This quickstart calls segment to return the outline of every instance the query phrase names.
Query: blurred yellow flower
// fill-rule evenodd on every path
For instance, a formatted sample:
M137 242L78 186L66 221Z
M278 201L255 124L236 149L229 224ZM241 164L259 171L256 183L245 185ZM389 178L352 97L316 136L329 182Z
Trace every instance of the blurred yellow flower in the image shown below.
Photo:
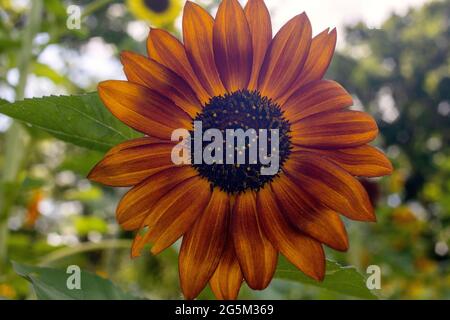
M417 270L423 274L432 274L438 271L438 264L434 261L426 257L418 257L414 262L414 264Z
M390 186L390 191L394 193L400 193L404 188L405 181L406 179L406 173L400 170L395 170L397 171L394 171L390 178L390 183L389 188Z
M4 9L4 10L8 10L11 9L11 4L10 0L0 0L0 7Z
M44 199L44 195L41 189L36 189L38 190L34 190L31 198L29 202L28 202L26 215L25 220L25 227L32 229L40 215L39 206L40 202Z
M182 5L180 0L127 0L127 4L130 11L139 19L144 20L148 22L152 25L157 27L161 27L166 26L172 23L177 18L181 11Z
M392 216L394 223L398 225L402 225L411 224L417 221L416 217L409 207L403 206L398 208L397 208L393 211Z
M16 292L14 288L10 285L6 284L0 284L0 298L14 299L16 296Z

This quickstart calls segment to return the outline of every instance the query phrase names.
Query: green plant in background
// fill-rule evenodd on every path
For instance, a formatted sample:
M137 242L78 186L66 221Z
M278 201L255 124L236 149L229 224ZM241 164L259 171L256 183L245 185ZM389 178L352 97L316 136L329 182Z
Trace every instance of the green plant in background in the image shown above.
M24 130L21 124L13 122L5 137L5 163L0 188L0 272L4 271L7 262L8 252L7 242L8 236L8 228L7 223L11 207L14 202L17 195L15 192L18 186L20 177L19 176L22 164L26 155L29 139L28 133ZM17 85L15 89L15 96L18 101L24 98L26 84L30 66L32 43L37 31L40 28L43 5L42 0L34 1L30 11L29 20L23 32L23 39L18 63L19 69L19 77Z
M380 204L381 222L369 230L368 237L376 237L377 241L367 244L365 249L366 263L385 264L391 271L386 278L389 292L393 297L420 298L434 298L447 297L450 292L449 261L450 231L450 85L450 1L433 1L421 8L410 10L406 16L393 15L385 21L380 29L370 29L362 23L347 29L348 47L337 56L330 72L357 96L363 106L377 118L383 138L380 142L397 165L398 171L387 181L388 205Z
M3 230L9 225L9 230L0 241L1 252L8 252L0 274L0 297L23 298L33 296L26 282L14 272L9 261L13 260L37 266L53 267L64 272L67 265L76 264L101 276L109 278L134 296L145 298L181 298L178 283L176 249L157 257L146 256L137 260L129 260L128 246L133 235L118 231L114 221L115 202L123 192L90 184L84 178L89 170L109 147L138 135L107 113L95 94L83 94L95 89L96 79L78 83L67 68L58 71L39 61L39 55L52 45L71 49L69 55L83 50L92 37L99 37L112 46L115 53L124 49L145 52L144 44L130 36L124 26L135 20L122 1L95 1L97 7L90 6L92 14L85 16L81 30L67 30L65 3L59 1L32 1L34 8L18 11L10 6L1 6L0 15L0 89L15 91L15 104L0 100L0 112L18 120L5 132L0 132L1 201ZM277 279L268 290L256 294L244 288L241 298L372 298L373 294L365 286L364 277L354 269L340 266L352 264L363 273L368 265L377 264L383 268L383 286L378 295L384 298L450 298L449 254L450 236L450 156L449 151L450 67L450 0L432 2L403 16L391 16L379 30L360 24L348 29L346 46L334 60L330 73L359 99L361 107L377 117L382 136L379 142L400 169L391 177L378 182L371 193L377 200L379 223L369 227L357 225L349 228L353 246L347 255L335 254L333 258L341 264L329 262L326 282L320 287L313 286L296 271L294 280L288 267L280 262ZM58 285L45 268L16 266L16 271L32 283L39 298L61 297ZM72 96L22 100L26 82L30 75L46 78ZM45 195L39 206L40 216L31 228L23 226L36 189ZM25 40L38 34L49 35L44 44ZM11 83L7 76L19 68L19 83ZM39 287L43 283L52 287L51 292L43 294ZM202 293L201 298L213 298L208 288ZM46 19L40 22L37 13L42 10ZM92 1L79 1L84 6Z

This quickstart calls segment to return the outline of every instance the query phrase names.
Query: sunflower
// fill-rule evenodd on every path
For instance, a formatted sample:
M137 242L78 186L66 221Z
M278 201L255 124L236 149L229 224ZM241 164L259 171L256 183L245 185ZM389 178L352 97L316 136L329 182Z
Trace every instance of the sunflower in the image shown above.
M252 289L261 290L268 286L274 274L279 252L309 277L321 282L325 273L324 245L339 251L348 250L348 238L339 214L356 221L375 221L376 217L367 194L357 177L376 177L391 174L392 166L383 153L367 144L377 138L378 130L373 118L362 112L347 110L352 104L352 96L336 82L323 79L335 50L336 30L325 30L313 38L311 25L306 13L295 16L273 37L269 12L262 0L249 0L244 9L236 0L223 0L220 5L215 19L201 7L188 1L184 7L183 22L183 43L161 29L151 29L148 41L148 57L129 52L122 53L121 58L128 81L107 81L99 84L99 95L110 111L124 123L145 134L142 138L125 142L111 149L89 175L91 180L111 186L132 187L119 203L117 210L117 221L124 229L137 231L131 254L136 258L147 243L152 243L151 253L158 254L182 237L179 259L179 274L182 291L186 299L194 299L208 283L218 299L235 299L244 280ZM194 120L203 120L205 130L214 126L220 128L280 129L280 169L274 176L259 175L260 165L175 165L170 158L175 142L171 142L171 133L178 128L192 130Z
M152 24L156 26L164 26L173 22L178 16L181 10L181 0L127 0L127 5L130 11L139 19L147 21Z

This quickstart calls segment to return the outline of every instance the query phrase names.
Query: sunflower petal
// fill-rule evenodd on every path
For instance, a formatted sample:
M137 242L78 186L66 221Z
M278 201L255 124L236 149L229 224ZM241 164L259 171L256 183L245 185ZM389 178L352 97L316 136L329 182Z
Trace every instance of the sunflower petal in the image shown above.
M257 88L259 74L268 48L272 39L272 28L270 14L263 0L249 0L244 9L249 26L252 39L253 55L253 61L251 77L248 87L249 90L256 90Z
M336 82L327 80L321 80L312 83L295 92L284 105L280 105L285 112L285 117L292 123L298 122L300 120L319 113L333 111L338 111L353 105L353 101L352 97L341 85Z
M171 151L174 145L173 143L148 137L144 137L124 142L115 147L107 153L103 159L92 169L88 176L90 180L109 186L121 187L132 186L137 184L149 176L162 170L173 166L171 159Z
M206 207L211 197L211 192L209 183L204 179L199 177L195 177L183 183L182 189L179 187L171 191L156 204L149 216L154 221L148 235L148 240L154 243L151 252L156 255L171 245L185 233L189 229Z
M335 28L329 33L329 28L314 37L311 43L311 47L305 65L294 84L278 102L282 104L296 91L309 83L322 79L326 72L331 62L336 47L337 33Z
M124 66L125 73L129 81L139 84L159 93L160 94L169 98L178 106L193 118L202 110L200 101L187 83L180 77L172 71L156 61L132 52L123 52L121 55L121 60Z
M247 192L237 196L232 215L232 233L237 256L238 260L247 283L252 289L259 290L265 289L269 284L272 278L276 268L277 258L277 252L264 234L259 225L257 213L255 194L252 192Z
M302 69L308 55L311 42L312 28L309 20L305 13L295 17L285 24L272 41L266 54L259 78L259 88L262 94L276 100L290 88Z
M229 236L226 246L216 270L210 280L210 286L217 299L226 300L233 300L237 299L241 285L243 281L243 275L239 263L237 259L233 242Z
M368 145L364 145L359 147L333 150L325 150L296 147L293 149L295 153L310 153L315 156L324 157L334 162L349 173L354 176L371 178L385 176L392 174L393 170L392 164L386 156L378 149Z
M152 221L151 219L144 224L144 220L150 213L155 204L166 194L182 182L198 174L191 166L183 166L166 169L149 177L145 180L128 191L120 201L116 210L116 219L123 229L128 230L135 230L149 225Z
M212 96L218 96L227 93L220 79L216 66L214 58L213 41L213 33L214 19L200 6L188 0L184 8L183 19L183 37L187 55L192 67L206 91Z
M136 235L132 245L132 257L138 257L142 249L147 243L152 242L155 244L155 240L161 236L166 236L160 240L165 240L168 236L175 240L169 243L165 242L163 248L156 247L157 251L155 249L155 245L152 249L152 253L157 254L169 246L179 238L192 224L198 215L208 203L208 199L204 199L203 195L194 201L185 201L192 196L192 189L198 188L202 181L201 177L194 176L174 185L170 190L163 189L163 196L159 196L159 200L145 213L145 217L140 226L139 231ZM186 229L179 236L176 230L167 234L167 230L163 229L157 230L155 226L159 223L162 216L167 215L161 222L159 226L163 223L173 223L177 224L179 218L186 214L186 212L190 213L190 218L189 225L184 226ZM185 211L185 208L192 204L191 208ZM168 222L169 215L173 220ZM183 202L182 197L186 197ZM173 224L169 228L173 229ZM141 193L142 197L145 194ZM197 211L192 210L197 209Z
M189 115L179 108L171 101L157 93L145 87L126 81L103 81L98 86L99 96L108 109L120 120L131 127L150 136L170 141L173 130L180 128L190 128L192 124Z
M181 288L186 299L194 299L204 288L217 268L223 253L227 238L230 205L229 195L216 188L213 192L210 202L192 229L185 234L180 251L179 260L179 269Z
M223 0L220 5L217 13L213 31L213 40L215 59L216 65L224 85L229 92L233 92L238 90L247 88L251 76L253 55L252 48L252 41L248 23L242 8L237 0Z
M273 182L271 185L279 205L290 223L296 227L300 231L312 237L334 249L340 251L346 251L348 248L348 237L344 226L337 213L325 207L301 189L301 187L295 184L289 177L285 175Z
M329 208L336 211L352 220L363 221L376 221L374 211L364 187L353 177L343 169L332 162L320 157L315 157L308 154L292 154L290 159L285 165L285 169L298 184L302 186L303 190Z
M285 219L281 213L278 207L275 199L270 188L264 188L258 192L257 197L258 212L262 227L266 235L278 250L292 263L299 269L307 275L319 281L323 280L325 273L325 257L323 249L319 242L293 229Z
M296 145L316 148L333 149L355 147L366 144L374 140L378 134L378 128L376 123L372 117L366 113L357 111L339 111L313 115L291 125L291 129L293 133L292 143Z
M154 60L163 65L177 74L185 80L189 84L196 94L199 100L204 104L208 102L210 98L210 96L203 87L190 64L183 45L180 41L164 30L158 29L151 29L147 42L147 48L149 57Z

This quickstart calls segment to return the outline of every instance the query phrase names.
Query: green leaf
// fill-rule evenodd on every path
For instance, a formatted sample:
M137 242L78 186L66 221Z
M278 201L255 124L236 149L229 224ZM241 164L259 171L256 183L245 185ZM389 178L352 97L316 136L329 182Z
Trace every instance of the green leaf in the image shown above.
M93 167L102 159L103 155L102 153L97 151L74 147L74 148L69 149L63 162L59 165L58 170L62 171L67 170L71 171L82 176L86 176Z
M116 286L110 281L93 274L85 271L81 271L81 289L76 289L70 290L67 286L67 279L72 275L65 272L66 270L28 266L13 262L13 267L16 273L23 277L31 283L39 300L134 300L138 298L124 292Z
M45 186L48 181L45 179L33 178L29 176L27 176L22 182L20 191L28 191L32 190L39 189Z
M296 267L287 261L284 257L280 257L276 273L274 277L280 279L289 280L316 287L355 298L370 300L377 299L377 297L367 288L365 278L353 267L344 267L337 263L329 260L327 260L326 269L326 276L323 282L318 282L308 277L297 269Z
M102 103L96 93L74 96L52 96L41 98L28 99L8 104L0 104L0 112L11 117L24 122L34 127L42 129L62 140L87 148L102 151L106 151L118 144L126 140L132 139L140 136L140 134L128 127L113 116Z
M10 102L4 99L0 98L0 105L7 104Z

